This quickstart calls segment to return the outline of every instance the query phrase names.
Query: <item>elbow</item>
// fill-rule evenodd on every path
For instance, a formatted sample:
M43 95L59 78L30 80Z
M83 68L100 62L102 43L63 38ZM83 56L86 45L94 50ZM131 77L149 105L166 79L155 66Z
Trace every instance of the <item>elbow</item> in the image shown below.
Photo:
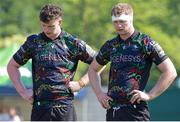
M177 76L177 74L176 69L173 73L173 79L174 81Z
M91 67L89 67L88 72L89 79L91 76L94 72L93 68Z
M87 71L89 78L92 71L91 65L90 67L89 65L88 71L88 73Z
M6 68L8 73L9 73L11 65L10 61L9 63L8 63Z
M8 73L12 72L12 70L16 69L17 71L20 66L21 65L19 65L12 59L8 62L8 63L6 68Z
M88 71L88 75L91 80L91 77L94 77L94 75L99 75L98 70L91 65L90 64Z
M170 72L172 81L174 81L176 79L177 75L177 73L175 69L174 70Z
M88 75L90 73L92 69L90 65L88 69Z
M92 65L90 65L88 71L88 73L94 72L98 72L97 68L96 70Z

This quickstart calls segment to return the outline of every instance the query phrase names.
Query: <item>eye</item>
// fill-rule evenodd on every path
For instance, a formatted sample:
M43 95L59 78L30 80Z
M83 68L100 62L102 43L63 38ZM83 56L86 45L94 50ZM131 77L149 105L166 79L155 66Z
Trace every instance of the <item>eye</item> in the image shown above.
M42 24L42 27L46 27L46 25Z
M55 26L53 25L49 26L49 27L53 28Z
M50 26L48 26L48 28L53 29L56 27L53 25Z
M123 24L127 22L127 21L122 20L118 21Z
M118 24L120 22L118 21L114 21L115 24Z

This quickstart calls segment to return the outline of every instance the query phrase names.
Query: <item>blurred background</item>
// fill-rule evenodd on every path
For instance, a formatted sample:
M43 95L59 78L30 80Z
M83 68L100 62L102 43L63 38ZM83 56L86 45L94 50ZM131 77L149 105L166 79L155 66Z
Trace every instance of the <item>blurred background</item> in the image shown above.
M17 93L7 75L6 66L13 53L17 51L19 47L26 39L28 35L41 32L39 20L39 11L42 6L48 3L53 3L62 7L64 11L63 22L62 26L64 30L84 40L97 51L107 40L112 38L116 34L113 28L110 15L112 6L120 2L126 2L131 4L134 9L134 24L136 29L149 35L161 45L174 64L177 70L178 76L170 88L157 98L149 102L150 111L152 120L180 120L180 67L180 57L179 53L180 47L180 26L179 22L180 18L180 0L101 0L48 0L1 0L0 7L0 80L0 120L8 120L8 115L14 116L18 116L22 120L30 120L31 106L22 99ZM82 120L89 121L87 120L101 121L105 120L105 111L98 102L90 86L88 86L74 95L76 96L74 101L78 117L78 120ZM31 72L31 60L27 64L20 69L22 80L28 89L32 87ZM156 82L160 73L153 64L151 71L151 75L146 90L151 89ZM86 71L88 67L80 61L75 77L75 79L79 79ZM102 82L104 90L107 91L107 87L109 64L102 74Z

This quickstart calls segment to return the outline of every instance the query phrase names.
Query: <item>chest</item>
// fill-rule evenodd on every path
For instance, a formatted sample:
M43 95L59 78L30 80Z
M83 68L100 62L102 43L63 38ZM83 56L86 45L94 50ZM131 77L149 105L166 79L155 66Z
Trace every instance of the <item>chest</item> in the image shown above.
M112 47L111 51L110 52L110 59L112 63L129 63L127 64L132 63L138 63L144 60L144 53L141 46L139 44L135 43L123 43L121 44L120 44L116 47Z
M41 66L46 68L61 67L74 67L74 66L77 62L74 55L71 52L69 47L61 40L62 41L58 41L52 42L54 41L44 42L40 42L36 44L34 52L33 61L36 66Z

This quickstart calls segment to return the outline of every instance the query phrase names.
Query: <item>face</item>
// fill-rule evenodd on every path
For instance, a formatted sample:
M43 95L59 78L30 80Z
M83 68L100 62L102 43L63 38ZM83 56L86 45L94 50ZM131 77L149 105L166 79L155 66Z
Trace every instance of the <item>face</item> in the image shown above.
M120 35L126 35L130 33L132 28L132 21L128 20L115 20L117 21L113 21L113 26L114 24L115 29L118 33Z
M60 34L61 30L60 26L62 21L62 19L56 19L51 21L50 21L47 23L45 23L41 21L41 23L42 29L46 36L51 39L54 39Z

